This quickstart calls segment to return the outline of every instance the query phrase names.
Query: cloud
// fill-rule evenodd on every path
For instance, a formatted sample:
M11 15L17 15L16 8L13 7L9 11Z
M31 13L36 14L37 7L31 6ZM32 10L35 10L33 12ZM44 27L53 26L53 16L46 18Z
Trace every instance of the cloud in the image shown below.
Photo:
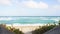
M0 4L3 5L11 5L11 0L0 0Z
M60 10L60 5L56 5L55 4L54 9Z
M30 0L32 1L24 1L20 3L23 7L34 8L46 9L48 8L48 4L45 3L41 1L38 3L34 1Z
M23 16L40 16L41 15L41 16L51 16L54 15L55 16L55 15L59 15L60 14L60 12L57 11L55 10L60 10L59 6L60 7L60 5L54 5L53 7L52 4L51 5L49 3L47 4L47 3L43 2L44 1L37 2L32 0L27 0L25 1L25 0L24 1L23 0L22 1L19 0L20 1L16 0L15 1L13 0L14 3L14 6L9 8L9 9L8 8L7 9L4 7L4 9L0 12L0 14L2 14L4 16L4 15L10 16L13 15L13 16L22 16L23 15ZM10 5L11 4L11 1L10 0L7 0L5 1L5 0L4 1L3 0L0 0L0 4ZM14 7L16 7L17 6L16 10ZM51 6L48 6L48 4ZM15 5L17 5L15 6ZM22 8L24 8L22 9ZM36 9L36 8L38 8ZM49 1L48 1L49 2ZM52 7L51 7L52 6ZM47 9L48 8L48 9ZM46 10L45 10L46 9Z
M60 10L60 5L59 4L55 5L57 4L49 6L49 8L47 9L49 13L53 15L54 13L54 15L58 15Z
M60 2L60 0L56 0L59 2Z

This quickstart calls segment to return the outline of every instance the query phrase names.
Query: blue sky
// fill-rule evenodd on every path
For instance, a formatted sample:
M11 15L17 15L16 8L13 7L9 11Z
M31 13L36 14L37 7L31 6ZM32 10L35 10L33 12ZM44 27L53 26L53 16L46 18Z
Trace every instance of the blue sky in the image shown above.
M60 16L60 0L0 0L0 16Z

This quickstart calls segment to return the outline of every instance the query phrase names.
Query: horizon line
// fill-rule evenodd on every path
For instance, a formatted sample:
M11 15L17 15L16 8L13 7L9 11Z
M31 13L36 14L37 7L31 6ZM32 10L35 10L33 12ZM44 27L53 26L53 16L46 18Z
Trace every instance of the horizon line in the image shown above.
M0 16L1 17L60 17L60 16Z

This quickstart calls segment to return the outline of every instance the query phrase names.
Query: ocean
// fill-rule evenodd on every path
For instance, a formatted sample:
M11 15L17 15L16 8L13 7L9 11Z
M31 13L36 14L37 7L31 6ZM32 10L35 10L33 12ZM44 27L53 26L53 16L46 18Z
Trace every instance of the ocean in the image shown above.
M0 25L1 23L4 24L11 24L15 23L26 24L43 24L54 23L58 23L59 19L60 21L60 16L0 16Z

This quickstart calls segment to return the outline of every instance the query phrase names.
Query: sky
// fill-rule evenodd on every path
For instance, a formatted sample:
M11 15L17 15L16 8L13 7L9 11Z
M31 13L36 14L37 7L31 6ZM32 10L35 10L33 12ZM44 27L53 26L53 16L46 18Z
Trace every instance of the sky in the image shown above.
M0 0L0 16L60 16L60 0Z

